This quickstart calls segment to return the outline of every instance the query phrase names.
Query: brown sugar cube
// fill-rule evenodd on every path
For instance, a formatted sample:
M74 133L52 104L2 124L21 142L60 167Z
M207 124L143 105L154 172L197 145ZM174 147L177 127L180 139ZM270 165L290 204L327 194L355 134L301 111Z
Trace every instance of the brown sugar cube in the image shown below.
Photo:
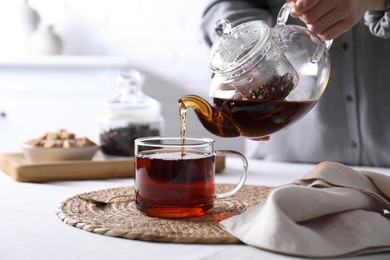
M74 133L68 132L62 132L61 139L75 139L75 135L76 136Z
M85 137L81 138L77 138L76 140L76 143L78 147L83 147L93 145L94 145L96 144L89 139Z
M95 145L95 143L93 141L86 137L82 138L84 139L87 145Z
M58 129L56 132L58 137L59 137L60 139L63 134L66 135L67 131L65 129Z
M76 140L72 139L68 140L64 140L63 145L64 148L67 148L76 147Z
M48 140L44 140L43 147L50 148L52 148L56 146L56 141L54 140L50 140L50 139Z
M46 139L49 140L54 140L59 139L58 136L58 134L54 132L49 132L47 135Z
M83 147L87 146L87 143L85 139L83 138L79 138L75 139L76 141L76 146L79 147Z
M64 130L65 132L65 129L60 129L62 128L58 129L57 129L56 133L59 137Z
M39 145L37 146L43 147L46 141L46 139L40 139L39 141Z
M41 139L39 140L43 139L47 139L47 137L49 133L47 132L38 137L38 139Z

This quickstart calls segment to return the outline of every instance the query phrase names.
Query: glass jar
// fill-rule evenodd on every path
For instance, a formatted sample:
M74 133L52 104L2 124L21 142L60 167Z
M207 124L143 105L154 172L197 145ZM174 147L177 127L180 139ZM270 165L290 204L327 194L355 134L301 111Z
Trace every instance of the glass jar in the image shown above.
M120 95L112 101L103 103L101 109L101 114L99 118L100 142L100 146L103 153L107 155L120 156L134 156L134 139L147 136L158 136L162 134L164 121L161 112L161 104L156 100L146 95L142 92L142 88L145 81L145 76L140 72L135 70L125 69L118 77L118 83L120 87Z

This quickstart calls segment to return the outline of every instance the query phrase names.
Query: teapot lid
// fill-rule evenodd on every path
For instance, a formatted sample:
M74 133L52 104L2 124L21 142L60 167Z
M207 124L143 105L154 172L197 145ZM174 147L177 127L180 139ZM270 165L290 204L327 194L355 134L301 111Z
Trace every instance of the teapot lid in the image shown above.
M258 20L243 23L233 28L228 20L222 19L215 23L215 32L219 37L219 41L215 43L211 51L209 62L209 67L213 72L221 75L227 79L232 79L244 73L254 66L258 60L262 58L267 53L271 46L269 39L270 39L271 31L269 27L265 22Z

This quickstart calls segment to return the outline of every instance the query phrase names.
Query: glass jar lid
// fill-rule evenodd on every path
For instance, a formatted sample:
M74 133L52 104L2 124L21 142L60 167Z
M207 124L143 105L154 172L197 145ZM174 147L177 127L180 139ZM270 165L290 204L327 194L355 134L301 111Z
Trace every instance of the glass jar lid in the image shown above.
M226 79L232 79L244 73L254 66L260 59L264 57L271 47L270 38L271 31L268 25L264 22L259 20L243 23L233 28L228 20L222 19L215 24L215 33L219 36L219 40L214 45L209 58L209 68L215 73L219 74Z
M152 121L161 117L161 104L156 100L144 94L142 90L145 80L144 74L136 70L130 69L124 69L118 77L117 82L120 87L120 93L114 100L102 103L102 110L103 114L109 115L109 118L114 119L121 119L125 118L130 120L139 121Z

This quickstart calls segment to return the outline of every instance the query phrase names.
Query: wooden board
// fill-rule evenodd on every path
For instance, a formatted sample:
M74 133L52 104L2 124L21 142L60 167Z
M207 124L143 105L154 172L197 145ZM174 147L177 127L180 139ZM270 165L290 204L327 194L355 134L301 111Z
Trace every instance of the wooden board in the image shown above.
M114 178L130 178L134 177L134 157L124 158L107 158L98 152L92 160L72 161L64 161L45 163L29 163L22 153L16 153L0 154L0 169L16 181L21 182L46 182L53 181L76 180L101 179ZM224 170L225 166L225 158L222 156L217 156L216 161L216 172L218 173Z

